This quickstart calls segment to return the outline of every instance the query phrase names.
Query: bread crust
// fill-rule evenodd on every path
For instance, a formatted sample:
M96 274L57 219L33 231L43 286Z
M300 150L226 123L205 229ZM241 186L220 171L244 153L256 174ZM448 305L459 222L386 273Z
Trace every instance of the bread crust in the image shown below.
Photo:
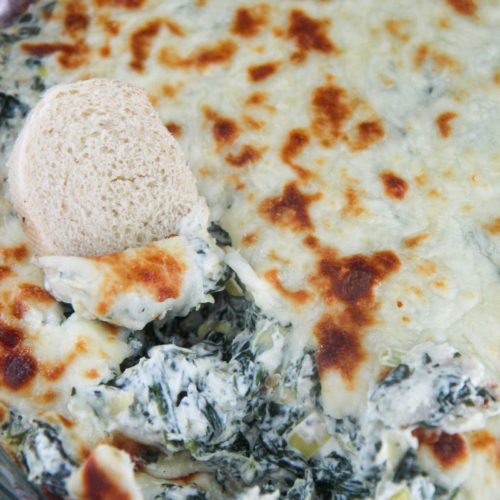
M143 245L178 233L181 221L194 207L207 206L198 194L194 177L177 142L162 123L143 89L117 80L92 79L51 87L29 114L8 161L10 195L32 248L37 255L64 255L95 256Z

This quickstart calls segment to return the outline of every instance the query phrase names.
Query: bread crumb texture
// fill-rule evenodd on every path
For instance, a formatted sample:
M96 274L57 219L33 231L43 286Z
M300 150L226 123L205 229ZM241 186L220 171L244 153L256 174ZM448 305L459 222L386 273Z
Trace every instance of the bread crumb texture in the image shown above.
M105 254L143 245L177 233L180 219L199 201L194 178L186 163L179 145L165 127L150 102L145 91L138 87L115 80L92 79L52 87L30 114L22 131L17 140L9 162L9 179L12 198L30 242L38 254L50 254L92 256Z

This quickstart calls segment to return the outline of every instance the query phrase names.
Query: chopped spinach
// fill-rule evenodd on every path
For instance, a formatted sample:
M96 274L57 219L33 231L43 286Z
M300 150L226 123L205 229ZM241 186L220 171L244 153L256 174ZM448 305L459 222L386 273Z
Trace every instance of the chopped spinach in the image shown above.
M212 222L208 229L209 234L214 238L219 246L230 246L232 243L231 238L228 232L224 230L221 226L213 222Z
M30 86L32 90L34 90L38 92L43 92L45 89L45 85L43 81L39 75L35 75L32 82L31 86Z
M418 459L416 450L412 448L408 448L396 467L393 476L393 480L395 483L399 483L405 480L410 480L421 473L420 469L417 462Z
M29 107L18 99L15 95L11 95L1 92L0 93L0 127L6 126L7 128L9 125L9 121L15 118L19 115L23 117L28 113Z
M214 329L204 339L187 350L170 344L152 348L149 358L128 369L112 383L97 390L89 400L100 419L112 423L112 427L130 438L172 451L187 449L195 459L202 461L211 468L221 486L229 494L250 486L267 481L268 487L281 491L281 498L301 498L298 492L303 492L305 498L315 492L316 498L331 498L332 492L339 498L362 498L373 491L374 480L366 481L358 476L348 458L335 453L307 460L289 445L287 436L312 408L318 408L317 368L312 353L307 353L291 364L285 372L286 383L295 395L290 401L284 402L270 398L264 389L266 374L264 368L256 361L252 331L243 330L232 339ZM106 415L106 409L114 398L120 398L120 389L134 394L134 402L130 407L128 414L121 417ZM306 388L310 398L302 398L301 387Z
M243 292L239 295L233 294L224 289L218 292L213 293L214 302L202 304L198 309L193 311L186 317L169 318L163 322L154 324L154 330L157 337L157 342L164 343L172 343L184 347L190 347L200 341L209 333L214 331L222 333L228 337L229 343L239 331L247 330L254 331L257 320L262 316L259 309L251 299Z
M411 363L401 363L377 384L370 398L382 420L386 419L385 414L393 420L392 424L398 426L419 425L429 427L435 427L450 415L454 418L459 418L467 414L467 409L487 410L488 404L495 401L484 387L475 385L472 381L467 362L460 356L456 356L456 351L448 347L436 346L432 359L436 362L430 363L431 356L426 353L413 356ZM411 406L405 407L405 401L413 401ZM421 404L415 403L421 399ZM409 398L410 391L413 395ZM400 407L397 411L394 407Z
M387 387L398 383L402 380L407 379L411 374L411 370L407 364L400 364L392 370L388 375L379 382L379 386Z
M191 486L181 486L173 484L165 483L162 486L162 491L154 496L152 500L207 500L207 496L206 493Z
M57 495L62 497L68 495L66 487L66 480L76 468L77 464L66 452L60 439L60 435L56 429L50 425L40 420L35 420L32 427L26 435L24 440L20 448L22 456L28 472L28 476L30 480L43 485L45 489L53 495Z

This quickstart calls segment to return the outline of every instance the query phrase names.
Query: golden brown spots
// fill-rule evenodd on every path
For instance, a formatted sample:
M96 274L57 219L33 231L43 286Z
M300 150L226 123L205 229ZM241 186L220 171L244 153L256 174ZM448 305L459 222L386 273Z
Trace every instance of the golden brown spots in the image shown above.
M23 331L19 328L11 326L7 324L0 320L0 343L4 349L13 349L18 346L24 336Z
M182 127L180 124L173 122L169 122L165 125L167 129L175 138L179 138L182 134Z
M273 34L276 38L280 38L284 36L285 32L282 27L276 26L272 28L272 32Z
M28 384L32 380L36 373L37 369L37 361L26 351L13 351L4 355L0 361L0 365L4 383L7 387L13 390L17 390Z
M386 22L386 30L393 36L404 42L409 41L409 34L402 32L403 28L408 21L401 19L391 19Z
M249 67L247 71L250 79L254 82L258 82L266 79L276 72L279 66L279 62L270 62L268 63L262 64Z
M79 338L75 346L76 347L75 352L80 354L84 354L88 352L87 340L84 338Z
M417 246L422 242L430 236L427 234L421 234L411 237L405 238L403 241L404 245L408 248L413 248Z
M397 256L391 251L381 251L370 256L360 255L338 258L335 251L331 249L324 249L317 266L317 273L311 278L311 282L315 285L327 304L339 300L347 304L370 301L373 297L373 288L382 280L399 269L401 264Z
M365 121L357 125L357 136L354 142L350 146L351 151L358 151L366 149L375 143L379 141L385 136L385 132L383 127L379 120L373 120L371 121Z
M95 379L99 377L100 375L97 369L93 368L88 370L87 369L84 373L84 376L88 379Z
M183 68L194 67L200 71L213 64L222 64L230 61L233 55L237 50L237 46L233 40L222 40L213 45L201 48L184 58L180 56L173 47L164 47L160 52L158 58L159 62L171 68Z
M500 234L500 218L497 218L489 224L484 224L483 227L493 235L497 235Z
M99 354L103 360L107 360L110 359L110 356L105 352L101 349L99 349Z
M434 198L441 198L443 197L440 192L435 189L431 189L429 192L429 195Z
M421 67L425 60L428 56L429 52L427 45L423 44L424 45L420 45L415 54L414 59L415 65L419 68Z
M44 289L37 285L29 283L23 283L18 285L15 297L13 299L9 299L10 303L11 315L18 319L22 318L24 314L28 309L26 302L33 302L38 306L42 305L49 306L55 303L55 299Z
M442 137L447 138L451 135L452 128L449 122L453 120L458 116L456 112L444 112L439 115L436 120L436 124Z
M27 306L20 300L16 298L11 305L10 310L11 313L13 317L17 319L21 319L24 315L27 310Z
M422 187L426 185L428 181L426 172L423 173L414 177L415 180L418 185Z
M144 457L149 455L155 449L121 434L117 433L112 436L111 443L113 446L128 453L134 465L135 472L144 470L145 462Z
M290 132L286 141L281 151L282 158L285 163L289 163L291 159L297 155L301 152L303 148L309 144L309 137L306 130L302 129L295 129Z
M348 215L356 217L362 214L364 210L360 202L358 194L354 188L348 187L344 193L344 198L345 196L346 203L341 212L343 216L348 216Z
M257 120L251 116L250 116L246 114L242 114L242 119L247 127L250 129L255 130L260 130L264 128L266 124L266 122L262 120Z
M250 145L243 145L240 151L237 155L233 155L232 153L228 153L224 159L231 165L235 167L240 168L250 163L254 163L258 161L261 157L261 153L254 147Z
M145 0L93 0L94 5L97 7L104 7L123 8L131 10L139 9L143 4Z
M72 428L74 425L74 421L69 419L64 416L60 414L57 414L57 417L64 427L68 428Z
M284 163L288 164L298 174L300 178L305 179L309 178L311 174L307 169L293 162L293 158L301 153L304 148L309 144L310 140L307 131L303 129L292 129L289 133L284 145L281 150L281 157Z
M251 8L239 8L235 13L231 30L232 33L243 37L249 38L258 34L262 28L267 22L269 7L265 3Z
M448 287L447 286L446 281L437 280L439 281L435 281L434 284L436 287L437 288L443 291L446 291Z
M145 68L144 63L148 59L152 45L153 38L157 36L162 25L162 20L158 19L154 19L149 21L143 26L135 30L132 34L130 40L130 46L132 54L132 59L129 64L132 69L139 72L143 72Z
M39 404L46 405L50 404L57 400L58 396L58 395L55 391L51 390L48 390L44 392L45 393L35 395L34 398L35 402Z
M80 0L74 0L66 4L64 18L64 26L69 35L73 37L77 36L80 31L86 31L90 21L85 4Z
M230 145L235 141L240 134L240 130L235 121L225 116L219 114L215 111L208 107L204 107L203 110L206 117L213 122L212 129L212 134L217 144L217 151L219 151L222 147Z
M184 36L184 33L181 27L169 19L164 18L150 19L146 24L138 28L131 34L130 41L131 52L133 57L129 64L131 68L139 72L143 72L145 68L144 63L149 57L153 41L153 40L158 34L161 28L164 26L173 34L177 36Z
M216 119L212 129L213 136L216 142L220 145L229 145L233 143L239 134L238 128L234 121L223 117L221 117Z
M457 12L463 15L472 15L477 11L477 6L474 0L446 0L447 3Z
M174 483L179 484L188 485L192 483L199 475L201 473L197 472L196 472L183 476L171 479Z
M326 20L320 20L308 17L302 10L295 9L290 12L289 23L287 34L288 38L293 40L299 52L294 57L294 62L301 62L305 57L306 51L317 51L326 54L334 52L337 50L335 46L328 36L326 29L330 21Z
M353 111L348 99L347 92L342 88L332 85L327 85L315 89L313 93L312 101L314 116L312 127L315 134L321 141L324 146L330 146L343 137L342 131L344 124L352 115Z
M185 35L184 31L180 25L169 19L163 17L163 21L168 30L174 35L179 36L177 37L182 37Z
M149 94L148 98L153 106L156 107L159 101L159 96L153 94Z
M78 356L87 352L88 351L85 339L79 339L76 344L75 349L67 355L65 359L61 362L56 364L45 363L40 367L40 371L44 378L52 382L59 380L63 376L66 371L67 367L71 366L71 365ZM102 356L102 350L101 353Z
M115 478L110 478L100 464L96 460L92 453L83 466L82 474L83 500L131 500L129 492L121 489Z
M88 62L90 50L87 44L82 40L77 40L74 44L70 44L57 42L53 43L30 43L26 42L21 44L20 46L22 50L32 55L39 57L44 57L58 52L57 60L62 69L77 69Z
M418 48L415 54L414 61L417 68L421 68L425 61L430 60L434 65L436 69L442 70L446 68L451 71L456 72L460 71L461 67L459 63L453 58L447 54L434 51L424 44L421 44Z
M265 109L270 112L276 112L276 107L267 103L269 97L267 93L263 92L255 92L250 94L246 100L245 103L246 106L259 106Z
M0 425L6 424L10 419L10 413L6 407L2 405L0 405Z
M98 20L102 25L107 34L111 36L115 36L119 34L121 25L118 21L111 20L108 16L103 16L98 17Z
M469 435L469 443L472 448L481 451L489 455L490 460L498 466L500 465L500 445L497 438L493 434L488 431L484 430L473 432Z
M241 244L246 247L252 246L253 245L257 243L258 239L259 238L257 233L256 232L252 232L244 235L241 241Z
M298 65L306 61L307 57L307 53L303 51L297 51L293 53L292 53L290 57L290 60L293 64Z
M236 52L237 48L236 44L230 40L224 40L213 46L203 49L194 56L194 64L197 68L202 69L209 65L215 64L219 64L227 62L231 59L232 55Z
M384 185L385 193L388 197L398 200L402 200L405 196L408 189L408 183L403 179L391 172L384 172L380 176Z
M266 93L262 92L255 92L251 94L250 94L248 98L246 99L245 104L250 105L254 105L256 106L264 104L267 100L268 99L268 95Z
M282 296L289 300L294 304L298 306L302 305L311 299L311 294L306 290L300 290L292 291L284 287L284 286L278 276L278 269L273 268L264 273L264 279L270 283Z
M43 288L37 285L29 283L23 283L18 286L20 291L19 296L22 300L33 300L38 303L42 303L50 305L55 302L55 299Z
M231 174L226 178L227 182L231 182L235 185L235 190L239 191L243 190L246 186L246 184L240 180L238 176L234 174Z
M3 262L6 263L19 263L24 261L29 257L29 252L25 244L21 244L16 246L4 248L0 250Z
M12 270L9 266L1 265L0 266L0 281L9 276L11 276L14 274Z
M449 434L445 432L438 433L437 431L423 428L417 428L412 434L416 436L419 442L419 447L423 445L427 445L433 455L443 468L448 469L457 465L467 459L468 453L466 442L460 434Z
M163 84L161 88L161 93L162 91L163 96L171 98L175 97L178 92L179 91L181 86L175 86L168 84Z
M417 264L416 266L419 271L423 274L427 276L431 276L435 274L437 272L435 264L431 261L426 260L422 260L422 262Z
M275 224L283 228L288 228L295 232L314 228L308 212L308 208L309 204L321 198L321 193L316 193L311 195L302 193L293 181L284 186L282 195L274 197L268 198L261 202L258 210L260 215Z
M448 19L444 18L440 18L442 19L439 19L438 24L440 28L447 29L450 27L450 23L449 23Z
M59 380L65 372L66 370L66 364L62 363L57 365L48 366L43 369L43 376L48 380L53 382Z
M312 250L315 250L319 248L320 244L319 239L312 235L310 235L303 239L303 244L308 248Z
M396 302L398 308L402 308L403 306L403 302L402 302L398 300L397 303Z
M292 264L291 263L290 259L288 259L280 255L273 249L271 249L268 253L267 255L270 260L281 263L285 266L289 266Z
M98 257L91 257L91 259L107 264L109 268L109 273L105 271L104 283L100 291L101 301L97 307L97 313L106 314L112 306L117 295L123 293L137 286L142 286L152 295L157 302L163 302L168 299L178 297L183 283L183 274L186 266L172 255L153 244L143 247L137 257L129 256L125 251Z
M328 85L315 88L312 95L312 109L313 113L312 128L315 135L324 147L329 147L341 140L346 142L352 152L363 150L382 139L386 134L380 121L368 104L358 98L349 96L346 90L331 83L333 79L327 78ZM354 128L350 125L351 132L349 137L344 129L358 107L364 115L371 118L362 121Z
M356 373L360 366L367 356L362 344L362 340L360 336L357 332L348 331L337 326L335 319L332 315L325 313L314 327L314 334L318 343L318 349L316 354L316 358L320 375L330 370L337 370L345 381L352 387Z

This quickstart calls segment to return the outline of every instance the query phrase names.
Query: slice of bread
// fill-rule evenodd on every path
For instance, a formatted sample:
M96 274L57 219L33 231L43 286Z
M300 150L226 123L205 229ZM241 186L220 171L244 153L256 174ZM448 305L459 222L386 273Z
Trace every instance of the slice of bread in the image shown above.
M204 200L198 194L194 177L186 163L179 145L163 124L143 89L120 81L103 79L92 79L50 88L29 115L15 145L8 164L11 197L35 253L42 255L96 256L146 244L179 232L181 219L195 207L200 212L201 224L207 224L208 209Z

